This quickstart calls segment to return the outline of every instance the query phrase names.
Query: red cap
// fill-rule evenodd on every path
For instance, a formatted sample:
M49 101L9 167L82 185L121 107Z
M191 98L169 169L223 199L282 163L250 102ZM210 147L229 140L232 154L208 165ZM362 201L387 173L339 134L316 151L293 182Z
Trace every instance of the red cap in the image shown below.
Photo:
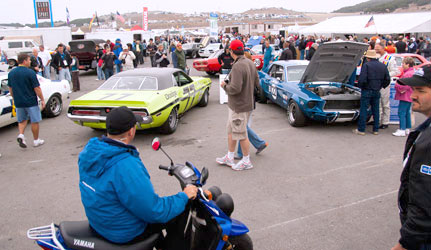
M244 46L242 42L241 41L237 39L238 40L233 40L230 44L230 49L236 51L242 51L244 50Z

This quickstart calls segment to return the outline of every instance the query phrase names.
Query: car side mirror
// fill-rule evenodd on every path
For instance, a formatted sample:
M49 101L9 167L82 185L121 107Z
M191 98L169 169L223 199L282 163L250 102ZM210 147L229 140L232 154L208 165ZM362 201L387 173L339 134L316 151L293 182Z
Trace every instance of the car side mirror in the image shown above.
M154 151L158 151L160 149L161 145L161 143L158 137L157 137L153 139L152 143L152 147Z

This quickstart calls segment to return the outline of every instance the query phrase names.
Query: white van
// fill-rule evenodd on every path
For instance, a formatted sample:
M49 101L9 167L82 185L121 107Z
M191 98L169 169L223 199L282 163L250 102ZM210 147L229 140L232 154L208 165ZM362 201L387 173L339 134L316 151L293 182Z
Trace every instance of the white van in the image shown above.
M10 67L16 66L18 65L16 59L18 54L21 53L32 53L33 48L39 48L39 45L34 41L30 39L16 39L12 40L0 40L0 48L4 51L8 58L8 62Z

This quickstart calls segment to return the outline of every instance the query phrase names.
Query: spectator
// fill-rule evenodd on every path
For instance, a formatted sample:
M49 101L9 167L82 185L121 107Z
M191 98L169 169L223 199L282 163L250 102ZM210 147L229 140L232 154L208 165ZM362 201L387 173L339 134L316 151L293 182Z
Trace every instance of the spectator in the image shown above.
M292 59L295 60L297 59L297 54L296 49L293 42L293 38L289 40L287 40L288 46L289 44L289 49L291 50L292 54Z
M185 53L182 49L182 45L181 43L177 43L175 52L176 64L173 64L177 66L175 67L178 68L182 70L187 73L186 70L186 66L187 66L186 62L186 58Z
M234 61L229 51L229 47L228 46L224 47L224 52L218 56L218 61L221 66L222 75L223 74L228 74L232 68L233 61Z
M216 159L216 162L222 165L226 165L232 167L233 170L245 170L253 168L250 159L249 151L250 143L247 134L247 126L251 111L253 110L254 102L253 94L254 88L259 86L259 79L255 64L251 61L244 57L244 45L240 40L235 40L230 43L231 54L235 61L232 68L228 82L225 81L221 83L221 87L225 90L228 96L229 117L227 125L228 141L228 152L225 156ZM236 141L239 141L243 154L243 158L236 164L234 164L234 154Z
M6 54L3 52L1 48L0 49L0 63L5 64L9 63L8 62Z
M310 48L308 54L306 58L306 60L309 60L309 62L312 58L314 54L318 47L318 44L317 43L313 43Z
M79 62L78 58L74 55L72 55L71 72L72 83L73 89L72 87L73 92L79 91L80 89L79 72Z
M30 68L34 70L38 75L43 76L43 69L44 69L42 60L38 55L38 50L35 48L33 48L32 53L31 59L31 63Z
M406 53L407 45L403 40L403 38L404 37L400 36L397 43L395 45L397 49L397 53Z
M123 47L123 51L120 53L119 57L119 61L123 62L122 63L123 70L129 70L134 68L133 62L136 58L133 52L129 50L129 45L128 47L127 45Z
M66 79L70 82L71 81L71 77L69 69L72 59L70 55L67 51L64 51L64 46L63 44L59 44L57 48L57 52L53 57L51 65L56 71L58 80L62 80Z
M158 45L158 49L155 55L155 58L154 58L156 65L157 65L162 68L163 67L167 67L170 63L165 52L164 47L162 43Z
M105 79L108 80L114 73L114 63L117 58L115 54L112 52L111 51L109 44L105 45L105 49L106 53L101 58L103 62L102 67L102 68L104 71L105 75Z
M387 68L389 72L390 78L396 77L400 73L396 64L396 61L394 57L386 53L384 50L385 47L383 43L375 43L375 49L376 53L380 55L379 61L383 63ZM384 88L380 90L381 94L380 102L380 112L381 122L380 129L384 129L388 128L389 121L390 115L390 88Z
M121 40L118 38L117 37L113 51L117 59L114 60L116 67L116 73L122 72L123 64L121 60L119 60L120 53L122 52L123 48L122 43L121 45Z
M413 91L411 87L407 85L403 85L399 80L395 85L395 89L396 91L394 100L399 100L398 114L400 121L400 127L397 131L392 134L395 136L405 136L409 134L411 127L411 115L410 111L411 107L411 103L412 101L410 97ZM412 57L404 57L402 64L403 72L401 78L408 78L413 76L414 72L414 61Z
M305 53L306 43L304 35L301 35L300 41L298 47L298 48L300 52L300 60L304 60L305 58Z
M114 42L113 44L109 39L106 41L106 45L107 43L108 45L109 46L111 51L113 51L115 46Z
M96 68L97 75L97 79L95 80L104 80L105 78L104 73L102 68L103 60L101 59L104 53L104 52L100 45L96 45L95 49L96 51L95 59L97 62L97 70Z
M273 49L270 45L270 41L267 39L264 44L265 44L264 60L264 64L262 70L263 72L267 72L269 68L270 62L271 64L274 59L272 54L273 50Z
M280 56L279 60L292 60L293 58L293 56L291 50L289 48L289 43L287 42L285 42L283 46L283 50Z
M145 38L142 43L143 53L142 51L143 59L142 57L142 62L140 62L140 64L144 64L144 57L148 56L147 55L147 44Z
M135 53L135 57L134 64L135 68L136 68L138 64L142 64L144 63L144 59L143 52L144 51L143 46L140 41L141 40L136 40L133 44L133 52Z
M387 44L386 48L385 46L385 51L390 54L396 53L397 52L396 48L393 43L392 41L388 41Z
M41 108L45 109L45 100L38 80L34 71L29 68L31 63L30 56L24 53L18 54L18 67L12 69L8 75L8 84L10 93L13 98L17 116L19 133L17 140L18 144L22 149L27 147L24 131L30 119L34 142L33 146L37 147L44 144L44 140L39 138L39 123L42 119L38 103L38 96L41 103Z
M426 40L423 45L421 50L420 51L421 54L429 61L431 61L431 47L430 40Z
M43 77L49 79L52 77L50 76L51 66L50 66L52 59L51 54L47 51L45 51L45 49L43 45L40 45L39 47L40 51L38 54L41 59L42 59L43 69Z
M414 37L409 40L408 49L408 53L416 53L417 49L417 44Z
M156 52L157 48L155 44L154 45L152 37L149 41L149 44L147 46L147 50L149 54L151 63L151 67L156 67L154 60L154 56Z
M363 64L358 82L358 85L361 90L360 111L360 115L358 121L358 128L352 132L359 135L365 135L365 125L368 114L368 108L371 104L372 115L374 120L373 132L374 136L378 134L379 124L379 109L380 89L388 87L390 83L390 78L388 70L383 63L379 62L378 59L380 57L375 50L368 50L365 55L367 63Z

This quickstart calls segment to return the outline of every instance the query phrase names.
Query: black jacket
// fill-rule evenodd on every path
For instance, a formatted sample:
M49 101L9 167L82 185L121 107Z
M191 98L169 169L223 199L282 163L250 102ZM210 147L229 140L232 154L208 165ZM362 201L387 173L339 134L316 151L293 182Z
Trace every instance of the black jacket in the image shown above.
M380 62L376 58L367 62L361 67L361 71L358 82L358 87L362 89L379 91L382 88L386 88L390 83L390 76L386 65Z
M291 59L295 59L297 58L297 54L296 49L293 43L294 42L290 43L289 48L292 53L293 58Z
M104 63L103 65L102 63L102 69L104 70L105 68L113 70L115 62L115 61L117 58L117 56L112 52L108 53L110 54L103 54L101 58Z
M64 51L63 56L64 54L63 59L59 52L56 53L53 57L51 64L52 67L58 71L59 67L65 68L69 68L72 62L72 59L70 55L67 51ZM64 60L66 60L67 64L68 65L65 65Z
M44 69L44 68L41 58L39 57L36 58L33 54L31 57L31 61L30 68L33 69L36 73L40 72L35 69L37 67L39 67L40 71L43 71Z
M159 51L158 50L154 56L154 59L157 65L158 63L159 65L159 67L167 67L170 63L168 59L166 58L162 58L162 57L164 53L163 53Z
M431 244L431 140L431 118L428 118L425 122L418 127L415 131L411 132L407 140L404 152L404 159L407 160L401 175L401 183L398 195L398 204L400 212L400 217L402 226L400 230L401 236L399 241L402 246L409 250L419 250L421 244Z
M279 60L292 60L293 58L293 56L291 50L289 48L285 48L287 49L284 49L279 58Z
M231 69L233 64L234 60L230 54L230 53L227 54L223 52L218 58L218 61L221 66L223 61L223 65L222 68L225 69Z
M306 55L306 60L311 60L316 50L315 48L311 47L308 52L307 57Z

